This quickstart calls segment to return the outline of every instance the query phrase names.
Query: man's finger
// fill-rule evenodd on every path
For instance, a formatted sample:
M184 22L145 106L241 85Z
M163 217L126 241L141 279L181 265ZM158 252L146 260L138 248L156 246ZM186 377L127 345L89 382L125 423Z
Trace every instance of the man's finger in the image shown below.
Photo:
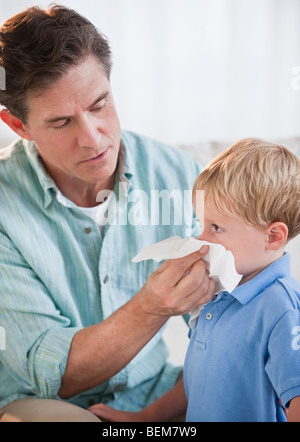
M189 313L196 308L202 305L204 305L211 301L214 295L215 291L215 283L212 279L208 279L208 285L204 285L183 299L181 305L177 305L177 315L183 315Z
M207 264L202 260L195 262L188 272L184 276L184 277L179 280L176 287L178 289L182 292L188 294L192 293L198 289L206 283L208 287L208 277Z
M203 246L200 250L193 253L182 258L175 259L167 261L160 266L157 271L159 274L164 273L164 277L169 281L171 286L175 286L184 276L192 267L194 264L200 260L207 254L209 250L209 246Z

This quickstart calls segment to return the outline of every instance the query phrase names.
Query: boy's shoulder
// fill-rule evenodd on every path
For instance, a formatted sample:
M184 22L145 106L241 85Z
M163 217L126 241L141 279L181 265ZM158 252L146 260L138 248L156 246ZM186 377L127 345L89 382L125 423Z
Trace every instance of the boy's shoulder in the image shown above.
M281 318L286 312L293 311L300 313L300 285L296 279L291 275L285 275L274 280L272 284L268 285L261 294L260 300L263 305L265 313L264 316L268 316L271 322L275 322Z
M255 318L272 328L276 323L285 313L294 311L296 315L300 315L300 283L291 275L290 268L290 255L286 252L282 257L274 262L251 280L234 290L236 299L245 305L249 304L252 314L255 312Z
M277 279L274 283L273 289L275 289L275 293L279 299L283 299L289 307L300 310L300 284L292 275L288 275Z

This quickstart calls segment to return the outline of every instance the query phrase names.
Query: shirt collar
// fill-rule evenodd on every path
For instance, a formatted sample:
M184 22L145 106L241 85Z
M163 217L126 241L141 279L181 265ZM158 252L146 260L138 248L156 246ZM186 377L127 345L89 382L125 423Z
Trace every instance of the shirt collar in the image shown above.
M34 141L23 140L24 148L28 159L30 164L37 176L44 192L44 207L47 208L51 202L54 194L53 189L56 193L57 188L54 181L47 172L42 162L41 158L34 142Z
M131 146L130 140L127 140L128 133L122 132L121 137L121 142L119 158L120 162L120 176L122 175L126 178L130 179L133 174L134 176L136 160L135 156L131 150L130 148Z
M44 207L46 210L57 194L57 186L46 170L42 162L41 158L34 142L35 141L29 141L24 139L23 141L25 152L32 167L38 178L44 192ZM134 159L130 150L126 144L126 136L122 132L120 147L117 169L120 182L127 182L127 192L130 186L130 182L129 180L133 174L134 168Z
M232 292L231 295L237 299L241 304L245 305L253 299L267 287L273 283L276 279L284 277L290 275L290 257L289 253L284 253L284 255L280 258L274 262L248 282L236 287Z

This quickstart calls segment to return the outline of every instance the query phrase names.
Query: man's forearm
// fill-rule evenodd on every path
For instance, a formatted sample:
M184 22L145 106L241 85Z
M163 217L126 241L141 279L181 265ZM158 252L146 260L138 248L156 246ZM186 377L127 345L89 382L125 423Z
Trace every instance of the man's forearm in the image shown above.
M138 297L136 297L122 307L100 324L88 327L80 331L74 336L68 357L66 369L62 379L61 385L58 395L63 399L67 399L82 392L104 383L126 366L136 355L152 338L164 324L168 320L168 316L159 316L144 312L140 307Z
M185 393L184 384L182 379L168 392L164 395L151 404L141 412L146 422L169 422L178 417L185 415L187 410L187 405L188 405Z
M81 330L74 336L69 353L65 372L62 378L60 389L58 393L61 398L66 399L101 384L105 382L125 367L159 330L171 316L186 314L201 304L209 302L213 295L215 286L213 281L209 279L206 265L201 259L208 250L207 246L204 251L194 253L183 258L164 262L147 280L145 285L134 298L101 323Z
M88 409L102 420L110 422L170 422L177 418L182 417L186 414L187 408L187 401L183 381L183 379L164 395L139 412L129 412L115 409L102 403L95 404Z

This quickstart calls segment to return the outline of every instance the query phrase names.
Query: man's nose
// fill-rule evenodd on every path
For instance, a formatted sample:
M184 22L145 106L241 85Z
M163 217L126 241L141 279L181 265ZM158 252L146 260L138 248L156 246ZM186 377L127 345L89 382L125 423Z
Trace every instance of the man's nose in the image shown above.
M101 138L101 134L97 128L97 127L94 122L87 120L85 120L81 122L81 123L78 130L78 134L77 138L79 146L82 147L94 148L99 146Z

